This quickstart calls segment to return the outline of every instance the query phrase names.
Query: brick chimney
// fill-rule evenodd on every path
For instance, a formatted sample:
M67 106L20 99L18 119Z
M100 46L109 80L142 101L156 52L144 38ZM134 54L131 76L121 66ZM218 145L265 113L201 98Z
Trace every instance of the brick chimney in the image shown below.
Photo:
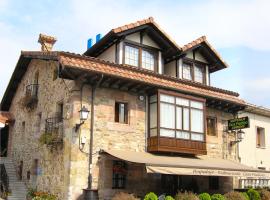
M57 40L55 37L50 36L42 34L39 34L39 38L38 41L41 45L41 51L51 51L53 47L53 46Z

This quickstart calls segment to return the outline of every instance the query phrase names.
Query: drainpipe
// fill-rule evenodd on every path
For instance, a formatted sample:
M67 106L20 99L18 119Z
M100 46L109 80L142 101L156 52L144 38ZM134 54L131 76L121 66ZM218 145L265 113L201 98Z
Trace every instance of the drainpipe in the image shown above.
M93 142L94 123L94 102L95 98L96 90L99 86L103 78L103 73L100 77L100 78L96 84L92 84L92 88L91 105L91 116L90 123L91 121L90 133L90 137L89 152L89 156L88 181L88 185L87 189L84 189L84 199L87 200L98 200L98 196L97 191L92 189L92 168Z
M148 97L149 96L145 95L145 151L147 151L148 145L148 134L149 126L148 128L149 124L148 119L149 119L148 116L149 112L148 101Z

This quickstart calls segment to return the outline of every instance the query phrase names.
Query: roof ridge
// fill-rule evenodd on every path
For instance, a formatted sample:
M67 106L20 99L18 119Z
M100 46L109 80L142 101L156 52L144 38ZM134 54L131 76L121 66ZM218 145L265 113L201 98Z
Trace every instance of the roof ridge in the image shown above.
M131 26L139 26L144 24L153 23L154 23L154 19L153 17L149 17L141 20L136 20L138 21L134 22L120 26L112 29L113 32L116 33L124 31L129 29L133 27Z

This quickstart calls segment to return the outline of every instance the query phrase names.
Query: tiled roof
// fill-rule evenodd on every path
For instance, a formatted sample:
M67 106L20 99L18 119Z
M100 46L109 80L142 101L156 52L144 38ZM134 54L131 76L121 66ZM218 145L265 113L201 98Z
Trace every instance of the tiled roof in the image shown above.
M132 23L121 26L111 30L113 31L111 32L118 33L132 29L143 25L150 24L154 25L157 29L169 39L171 43L173 43L180 51L181 49L181 48L167 33L155 22L153 17L149 17L149 18L137 21L137 22Z
M209 47L226 67L228 67L228 65L222 58L218 52L214 49L212 45L209 45L211 44L207 41L206 36L202 36L193 41L187 44L182 47L182 51L185 51L183 52L187 51L192 48L199 44L204 43Z
M186 81L168 76L164 75L157 74L157 73L135 67L124 65L120 65L112 63L95 58L73 54L65 52L59 52L59 62L64 66L85 70L97 73L103 73L103 74L117 77L126 79L130 79L140 82L159 87L171 89L193 94L202 96L211 97L217 99L225 100L231 102L238 103L243 105L246 103L238 97L238 93L233 92L209 86L204 85L199 83L195 83L190 81Z
M111 32L118 33L141 26L142 25L148 24L152 24L160 31L180 50L184 52L187 51L195 46L199 44L204 43L210 48L217 57L224 65L224 66L228 67L228 64L224 61L220 55L212 46L208 41L207 42L206 36L202 36L199 38L181 47L166 33L161 29L159 25L155 22L153 17L149 17L149 18L138 21L134 23L132 23L122 26L119 27L111 30L113 31Z
M243 100L238 97L238 93L214 87L205 85L191 81L184 80L169 76L160 74L147 70L125 65L121 65L102 60L97 58L66 52L50 51L52 52L36 51L22 51L20 57L1 102L1 110L8 111L17 88L20 81L27 69L28 65L32 59L52 60L58 62L65 68L72 68L88 72L98 73L113 77L132 81L159 88L173 90L189 94L222 101L228 103L237 104L244 107L246 104Z

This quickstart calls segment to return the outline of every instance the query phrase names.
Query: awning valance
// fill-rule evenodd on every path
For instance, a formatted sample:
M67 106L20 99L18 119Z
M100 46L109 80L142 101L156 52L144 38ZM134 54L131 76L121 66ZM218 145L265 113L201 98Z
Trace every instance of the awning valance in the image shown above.
M260 170L250 167L241 164L236 162L223 159L214 158L210 158L205 156L197 157L187 157L173 156L155 155L150 153L144 152L123 151L119 150L106 150L105 152L119 159L135 163L145 164L147 172L148 173L173 174L178 175L188 175L211 176L221 176L242 177L259 178L270 179L270 171Z

